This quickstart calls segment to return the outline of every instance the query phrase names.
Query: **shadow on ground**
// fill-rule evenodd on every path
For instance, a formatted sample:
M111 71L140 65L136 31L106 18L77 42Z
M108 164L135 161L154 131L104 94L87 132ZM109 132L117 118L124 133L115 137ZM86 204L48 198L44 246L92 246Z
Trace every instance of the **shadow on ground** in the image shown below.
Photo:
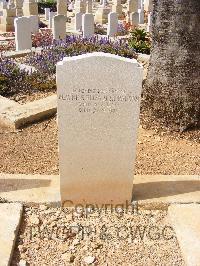
M155 198L165 197L170 196L187 193L200 191L200 181L194 181L187 180L183 181L168 181L152 182L136 184L133 185L133 198L135 198L138 200L143 200Z
M20 190L32 189L33 188L46 187L50 186L51 182L51 180L37 179L18 179L20 180L12 179L0 179L0 192L6 192Z

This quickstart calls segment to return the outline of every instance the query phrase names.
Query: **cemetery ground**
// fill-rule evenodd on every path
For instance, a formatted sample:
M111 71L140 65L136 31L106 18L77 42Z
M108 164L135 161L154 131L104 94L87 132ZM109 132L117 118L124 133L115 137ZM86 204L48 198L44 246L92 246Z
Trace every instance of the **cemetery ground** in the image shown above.
M185 265L174 231L166 209L150 210L139 208L138 213L121 215L117 213L110 213L110 210L98 216L98 210L89 215L67 209L54 208L43 205L29 206L25 204L20 228L11 265L18 265L19 261L25 261L30 265L87 265L91 264L96 265L146 265L163 265L163 259L166 265ZM18 173L27 174L45 174L54 175L59 173L58 158L58 142L56 116L13 132L6 129L1 129L0 146L1 144L0 164L1 172L13 174ZM140 124L137 147L136 174L143 175L155 175L159 174L168 175L194 175L199 172L199 154L200 150L199 137L199 131L189 131L182 134L178 133L166 133L145 129ZM64 234L58 230L64 225L66 226ZM80 225L84 227L77 233L77 229ZM83 238L81 230L85 230ZM76 232L70 232L72 227Z
M1 171L6 173L37 174L59 174L58 157L58 142L56 117L54 117L46 121L40 122L16 131L11 132L7 129L0 129L1 138L0 139L1 148L0 153L0 165ZM189 131L182 133L159 132L159 131L144 129L140 124L137 148L136 174L147 175L147 174L180 175L194 175L200 171L199 155L200 151L200 145L199 141L200 137L200 132L197 130Z
M12 266L21 265L145 265L163 265L164 260L166 265L185 265L175 231L166 207L162 208L150 207L146 208L140 207L137 213L126 214L112 213L108 210L99 216L98 209L89 215L77 213L67 208L63 209L41 205L31 205L25 203L19 230L16 236L16 242L11 264ZM9 174L30 174L53 175L57 178L59 173L58 150L58 128L56 115L44 120L45 121L35 122L16 130L0 127L0 168L2 173ZM177 132L169 132L148 128L148 123L145 124L145 116L141 112L137 143L137 153L135 174L144 176L151 175L187 175L191 176L199 173L200 132L196 129L181 133ZM25 91L18 89L20 80L16 79L16 86L9 85L14 91L10 91L8 98L22 104L44 98L55 93L54 86L49 90L37 90L30 92L25 86ZM141 194L149 193L150 199L155 196L155 192L162 197L173 195L170 186L163 190L167 183L158 182L157 187L146 186ZM179 182L174 182L174 186L178 191L195 193L198 189L194 180L187 189ZM13 60L22 63L33 62L35 67L39 63L34 61L34 57L28 56ZM14 189L12 182L8 184L8 191ZM64 236L61 229L64 224ZM1 202L8 202L3 197ZM44 57L38 60L40 64ZM145 62L145 72L147 71ZM23 79L23 70L21 74Z

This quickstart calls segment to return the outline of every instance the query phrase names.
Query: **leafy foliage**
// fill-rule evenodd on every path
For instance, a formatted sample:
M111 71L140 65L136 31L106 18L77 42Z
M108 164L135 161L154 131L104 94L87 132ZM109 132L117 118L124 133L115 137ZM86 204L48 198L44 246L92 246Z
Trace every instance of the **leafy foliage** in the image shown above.
M133 48L137 52L141 53L150 54L151 43L150 38L147 33L142 29L135 29L131 32L131 36L128 43L129 43L129 46Z
M44 9L46 8L50 8L52 12L53 11L56 11L57 6L55 5L57 5L56 1L52 0L40 0L38 3L38 10L39 14L43 14L44 13Z

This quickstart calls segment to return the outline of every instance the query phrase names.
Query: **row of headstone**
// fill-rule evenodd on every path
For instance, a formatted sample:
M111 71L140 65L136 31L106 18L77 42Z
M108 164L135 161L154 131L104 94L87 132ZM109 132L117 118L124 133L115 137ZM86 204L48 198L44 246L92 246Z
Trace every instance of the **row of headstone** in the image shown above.
M93 15L88 13L84 14L83 14L80 12L75 14L75 19L74 24L76 32L77 31L83 31L83 37L85 38L92 37L92 36L94 33L94 19ZM108 20L107 35L111 37L115 36L116 32L117 34L118 24L118 16L116 12L110 12L108 15Z
M57 64L56 76L57 84L58 106L58 117L60 177L60 187L61 199L63 206L70 204L123 204L130 203L132 199L132 194L134 171L134 166L136 155L137 131L139 124L140 103L142 84L142 68L135 59L129 59L114 55L103 53L94 53L73 57L67 57Z

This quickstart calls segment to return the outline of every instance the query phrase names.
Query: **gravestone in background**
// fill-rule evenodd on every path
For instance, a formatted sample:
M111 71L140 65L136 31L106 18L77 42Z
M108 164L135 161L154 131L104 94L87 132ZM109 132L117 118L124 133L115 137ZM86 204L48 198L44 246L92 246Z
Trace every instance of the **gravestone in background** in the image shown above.
M15 28L15 35L16 51L24 50L33 48L32 47L31 30L31 22L30 18L26 17L18 17L20 18L15 18L14 22Z
M131 200L135 158L136 154L137 132L139 122L140 102L142 83L142 67L138 64L136 60L123 58L118 56L104 53L92 53L73 57L65 58L57 64L58 115L59 145L60 175L60 184L61 198L62 202L70 200L75 204L80 203L103 203L107 204L112 203L124 203Z
M63 15L57 15L53 17L53 39L57 40L62 39L63 41L66 37L66 23L67 17Z
M75 14L74 22L75 26L74 24L75 27L75 30L78 31L82 29L82 15L84 15L80 12L79 12Z
M89 38L93 36L94 34L94 18L93 14L87 13L82 15L82 24L83 38Z
M107 32L107 36L114 37L117 32L118 28L118 14L115 12L110 12L108 16L108 23Z

